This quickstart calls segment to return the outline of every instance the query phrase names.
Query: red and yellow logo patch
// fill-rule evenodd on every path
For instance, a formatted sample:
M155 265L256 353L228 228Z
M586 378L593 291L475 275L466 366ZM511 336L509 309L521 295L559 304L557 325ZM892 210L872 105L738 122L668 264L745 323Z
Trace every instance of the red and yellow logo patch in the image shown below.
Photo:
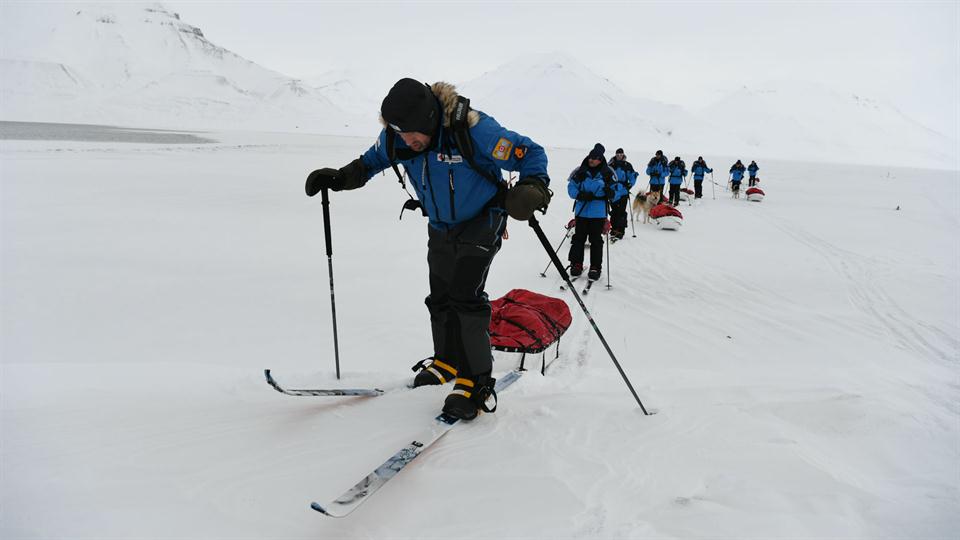
M520 160L524 158L527 152L527 146L523 145L519 145L514 150L514 155L517 160Z
M492 158L499 160L508 160L511 154L511 150L513 149L513 143L505 138L500 138L494 147L492 154Z

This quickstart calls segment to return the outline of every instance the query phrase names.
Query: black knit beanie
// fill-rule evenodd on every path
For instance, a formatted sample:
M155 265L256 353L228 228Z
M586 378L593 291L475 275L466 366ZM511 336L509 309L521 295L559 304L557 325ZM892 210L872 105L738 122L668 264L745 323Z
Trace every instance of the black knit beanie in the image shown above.
M384 120L395 130L399 132L418 132L430 135L434 133L438 124L439 116L438 104L429 86L410 78L405 78L398 81L391 89L382 102L381 113Z
M597 159L604 162L606 161L604 155L605 150L604 146L600 143L596 143L594 147L590 152L587 157L587 159Z

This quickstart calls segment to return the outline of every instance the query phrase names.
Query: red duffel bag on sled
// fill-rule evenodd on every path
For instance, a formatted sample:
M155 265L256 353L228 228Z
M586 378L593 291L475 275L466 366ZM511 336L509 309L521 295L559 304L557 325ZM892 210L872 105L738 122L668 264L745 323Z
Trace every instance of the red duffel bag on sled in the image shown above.
M746 196L747 200L755 202L761 202L765 195L764 191L757 187L750 187L746 192Z
M559 339L572 323L572 317L568 306L564 300L521 289L514 289L502 297L491 301L492 314L489 330L492 348L499 351L524 353L521 359L521 370L527 353L541 353L556 342L559 350ZM545 371L545 353L541 372Z
M678 230L682 224L683 217L679 210L672 206L667 204L659 204L651 209L649 215L659 228L669 230Z

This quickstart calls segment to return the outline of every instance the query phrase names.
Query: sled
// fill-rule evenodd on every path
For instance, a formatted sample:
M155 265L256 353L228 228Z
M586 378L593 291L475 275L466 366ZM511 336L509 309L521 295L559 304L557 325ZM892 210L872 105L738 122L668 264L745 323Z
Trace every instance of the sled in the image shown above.
M695 196L695 192L687 188L682 188L679 194L679 200L683 202L687 202L691 205L693 204L693 200Z
M489 330L492 348L501 352L522 353L519 369L524 371L525 355L542 353L541 375L546 372L546 350L556 343L556 351L555 360L559 355L559 341L572 322L572 317L568 306L564 300L544 295L524 289L514 289L502 297L491 301L491 319Z
M682 225L683 217L679 210L667 204L659 204L650 210L650 217L655 224L661 229L666 230L678 230Z
M765 195L764 191L757 187L751 187L746 190L746 197L748 201L759 202L763 201Z

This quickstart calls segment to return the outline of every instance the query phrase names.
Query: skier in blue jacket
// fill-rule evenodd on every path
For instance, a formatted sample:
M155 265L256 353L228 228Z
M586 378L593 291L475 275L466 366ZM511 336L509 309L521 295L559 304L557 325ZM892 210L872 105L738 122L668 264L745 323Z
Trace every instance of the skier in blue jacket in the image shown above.
M585 244L588 236L591 244L588 278L592 281L600 278L603 259L603 241L602 236L610 201L614 198L616 191L616 174L604 159L604 147L598 142L580 165L571 174L568 179L568 195L575 200L574 209L576 225L568 256L570 263L570 273L574 276L582 275Z
M686 166L678 155L669 164L669 181L670 185L669 192L669 203L674 207L679 206L679 199L681 187L685 178L688 173Z
M751 162L747 169L749 176L748 186L753 187L757 182L757 173L759 168L755 161L751 161Z
M384 127L376 141L364 154L340 169L324 168L310 173L305 187L309 197L323 189L348 190L362 187L376 174L391 166L400 177L398 166L402 166L419 200L408 200L404 208L421 205L429 219L427 256L430 292L425 301L430 314L434 356L420 363L414 385L442 384L456 378L453 390L445 399L443 412L465 420L474 419L481 410L489 411L488 397L495 398L489 330L491 307L484 289L492 260L500 248L508 216L525 221L532 217L534 210L545 210L551 197L545 149L527 137L504 128L491 117L479 111L468 111L465 128L473 147L472 155L459 147L453 117L459 98L453 85L442 82L427 85L406 77L395 84L382 102L381 117ZM519 182L508 190L503 183L501 169L519 172Z
M746 169L740 160L739 160L730 168L731 190L735 196L738 196L740 185Z
M669 172L667 159L661 150L657 150L655 156L649 161L646 169L646 173L650 178L649 184L650 186L650 191L658 192L662 194L666 178Z
M714 171L707 166L702 156L699 156L697 160L692 164L691 171L693 175L695 190L695 199L702 198L702 184L706 173L711 173Z
M617 148L614 158L610 160L609 165L614 171L616 175L615 195L612 201L610 210L611 228L610 236L612 242L623 239L627 222L627 215L626 208L629 201L630 190L634 185L638 176L631 163L626 160L625 154L622 148Z

